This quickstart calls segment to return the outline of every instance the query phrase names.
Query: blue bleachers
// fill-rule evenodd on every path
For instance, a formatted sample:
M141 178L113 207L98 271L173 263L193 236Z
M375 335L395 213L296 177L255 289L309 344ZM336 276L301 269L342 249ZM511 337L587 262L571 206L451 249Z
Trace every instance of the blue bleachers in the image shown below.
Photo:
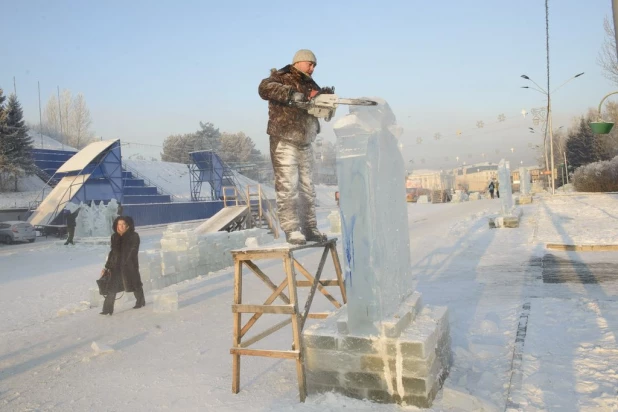
M157 195L159 194L156 187L148 186L124 186L123 190L123 194L124 196L131 195L142 195L140 196L149 195Z
M171 203L170 208L174 205L169 195L160 194L157 187L153 186L147 186L144 179L137 177L130 171L122 170L123 188L123 197L122 202L124 206L128 206L135 205L135 212L140 213L143 207L156 204L157 211L157 215L162 213L167 217L149 218L148 222L163 219L160 223L175 220L164 214L169 212L165 207L165 203ZM52 185L61 180L66 174L56 174L56 172L65 162L78 152L47 149L34 149L32 152L35 164L38 168L47 174L48 178L53 176ZM203 211L195 212L197 205L187 205L175 207L174 211L184 211L195 218L203 218ZM96 184L101 171L92 166L84 168L83 173L91 173L90 184ZM103 203L107 203L110 199L102 199ZM77 174L77 172L73 172L69 175Z

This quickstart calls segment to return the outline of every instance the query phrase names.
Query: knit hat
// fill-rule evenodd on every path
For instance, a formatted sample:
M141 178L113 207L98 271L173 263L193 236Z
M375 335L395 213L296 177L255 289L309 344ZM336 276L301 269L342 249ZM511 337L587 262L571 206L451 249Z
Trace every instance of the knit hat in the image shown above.
M317 65L317 60L313 52L307 49L301 49L295 53L292 63L293 64L294 64L298 62L303 62L305 61L312 62Z

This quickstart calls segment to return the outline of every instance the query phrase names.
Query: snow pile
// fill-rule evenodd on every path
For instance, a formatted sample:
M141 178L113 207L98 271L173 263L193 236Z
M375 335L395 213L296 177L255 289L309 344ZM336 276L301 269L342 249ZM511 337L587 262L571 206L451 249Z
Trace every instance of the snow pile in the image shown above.
M452 196L451 202L456 203L464 202L469 200L469 196L465 191L461 190L455 190L455 192Z
M32 143L33 148L37 149L41 149L60 150L77 152L78 150L70 146L62 144L62 143L46 135L41 134L34 130L28 130L28 136L32 139Z

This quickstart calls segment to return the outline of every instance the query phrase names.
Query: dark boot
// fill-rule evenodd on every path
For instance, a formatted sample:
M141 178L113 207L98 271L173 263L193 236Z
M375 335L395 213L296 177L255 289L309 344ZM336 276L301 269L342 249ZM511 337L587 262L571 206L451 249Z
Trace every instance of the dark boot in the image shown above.
M103 310L100 314L107 314L111 315L113 314L115 299L116 297L116 293L109 293L105 298L105 300L103 306Z
M135 290L134 294L136 299L136 303L134 307L132 308L136 309L140 308L144 306L145 306L145 300L143 288L139 287L141 288Z
M309 228L305 230L303 232L307 242L324 242L328 239L326 235L320 232L319 232L317 228Z

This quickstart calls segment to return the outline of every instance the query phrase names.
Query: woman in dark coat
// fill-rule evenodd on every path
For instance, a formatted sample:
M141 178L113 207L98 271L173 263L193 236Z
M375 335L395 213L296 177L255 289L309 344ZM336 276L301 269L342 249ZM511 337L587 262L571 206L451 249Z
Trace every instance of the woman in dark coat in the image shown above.
M102 277L107 270L111 273L110 283L107 296L106 296L101 314L106 315L112 315L117 291L134 292L136 300L135 309L145 306L145 301L143 289L139 271L138 252L139 251L140 239L139 235L135 232L133 219L128 216L118 216L113 223L113 228L114 232L111 237L111 250L104 268L101 273Z

